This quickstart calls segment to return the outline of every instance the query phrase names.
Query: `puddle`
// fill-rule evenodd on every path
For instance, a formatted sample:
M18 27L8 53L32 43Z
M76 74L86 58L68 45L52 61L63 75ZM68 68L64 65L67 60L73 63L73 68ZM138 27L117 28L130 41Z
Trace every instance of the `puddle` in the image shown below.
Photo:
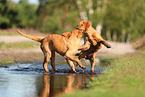
M75 91L79 89L86 89L89 82L93 80L93 78L98 76L97 74L95 75L91 75L89 74L90 70L90 63L88 62L83 61L86 65L86 69L85 73L79 74L69 73L67 72L70 68L64 60L65 59L57 59L56 62L56 68L60 71L57 73L45 73L43 68L41 64L43 64L41 62L27 63L18 63L1 66L0 67L0 97L45 97L52 97L56 96L55 97L64 93L70 93ZM104 66L103 68L101 65L95 67L95 71L99 72L100 73L107 68ZM79 68L76 70L80 72L83 69ZM47 68L52 69L49 63ZM105 62L106 65L110 64Z

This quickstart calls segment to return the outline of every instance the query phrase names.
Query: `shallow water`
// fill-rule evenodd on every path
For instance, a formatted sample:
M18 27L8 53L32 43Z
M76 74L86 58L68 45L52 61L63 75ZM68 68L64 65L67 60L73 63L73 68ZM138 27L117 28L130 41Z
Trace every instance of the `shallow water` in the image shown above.
M92 81L94 77L95 77L99 76L97 74L91 75L90 74L90 65L86 62L82 62L86 64L86 68L85 73L76 74L68 72L70 68L63 59L57 59L56 62L56 68L60 71L57 73L45 73L41 64L43 64L41 62L27 63L18 63L0 66L0 97L48 97L48 96L52 97L60 95L64 93L70 93L79 89L86 89L87 87L88 82ZM103 64L101 63L100 66L98 66L95 67L95 71L102 73L100 72L106 69L106 67L102 67L101 65L108 65L109 64L105 62L105 64L103 61ZM83 69L79 68L77 70L78 72L82 72L80 71ZM49 63L47 68L52 69Z

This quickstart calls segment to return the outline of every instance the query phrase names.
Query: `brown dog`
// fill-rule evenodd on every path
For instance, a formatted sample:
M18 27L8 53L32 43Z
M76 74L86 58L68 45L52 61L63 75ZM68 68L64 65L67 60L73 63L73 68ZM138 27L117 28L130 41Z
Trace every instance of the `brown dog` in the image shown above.
M84 45L79 47L79 50L84 50L82 51L78 54L75 55L79 55L79 59L81 60L82 58L89 59L91 64L91 72L94 73L96 72L94 72L95 60L95 56L97 51L102 48L102 44L106 46L108 48L112 47L109 45L111 44L109 44L101 37L100 33L95 30L92 26L89 26L89 27L85 33L85 35L84 39L85 43ZM69 38L71 34L70 32L66 32L68 33L64 33L61 35L67 38ZM84 25L82 24L86 21L82 21L81 20L80 25ZM78 64L76 67L76 70L79 66Z
M106 46L107 48L111 48L110 44L109 44L101 37L100 33L95 30L92 26L89 26L89 27L85 33L85 38L84 36L85 40L84 38L85 44L83 46L79 47L79 50L84 50L82 51L81 51L79 55L79 59L81 60L82 58L89 59L89 60L91 64L91 72L94 73L96 72L94 72L95 60L95 56L97 51L102 48L102 44ZM80 24L83 24L83 22L80 22ZM78 65L75 67L78 68Z
M33 40L37 41L41 43L41 49L44 54L44 59L43 66L46 72L50 72L49 71L47 67L48 62L51 57L51 65L54 71L58 71L57 70L55 67L55 52L59 53L60 55L64 56L64 57L67 61L71 68L73 72L76 72L75 67L72 61L77 62L77 63L81 68L85 69L85 66L83 66L79 59L75 57L74 56L78 50L78 48L80 45L80 40L82 36L82 33L87 30L87 29L90 25L90 23L86 21L83 24L83 25L78 24L77 28L71 32L71 37L70 35L69 39L57 34L53 34L49 35L46 37L42 39L35 36L28 35L23 33L18 30L17 31L17 32L26 37Z

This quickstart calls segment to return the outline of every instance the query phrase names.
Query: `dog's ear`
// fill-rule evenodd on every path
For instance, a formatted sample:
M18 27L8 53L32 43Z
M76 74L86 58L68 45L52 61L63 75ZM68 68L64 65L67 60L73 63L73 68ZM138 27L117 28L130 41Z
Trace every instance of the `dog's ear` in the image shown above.
M87 29L88 28L89 28L91 24L90 23L89 21L85 21L85 23L84 23Z
M82 33L81 31L78 31L77 36L79 38L81 38L83 34Z
M65 32L67 33L62 33L61 35L67 38L69 38L70 37L72 33L70 32Z
M85 21L84 23L85 27L85 31L87 31L90 26L91 25L89 21Z

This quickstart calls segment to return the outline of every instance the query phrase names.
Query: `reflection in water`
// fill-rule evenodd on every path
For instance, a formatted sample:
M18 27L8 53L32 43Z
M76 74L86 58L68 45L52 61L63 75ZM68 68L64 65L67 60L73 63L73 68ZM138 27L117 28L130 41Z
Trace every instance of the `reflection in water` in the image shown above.
M89 77L83 76L75 76L71 74L66 75L62 76L63 75L59 76L50 76L49 74L45 73L44 73L42 77L43 77L43 88L39 91L38 96L43 97L54 97L63 93L70 93L76 91L78 89L84 89L88 87L86 87L87 81L91 80L87 78Z
M66 65L64 65L64 61L60 60L63 65L56 65L56 68L62 72L52 74L50 73L45 73L41 64L42 63L36 63L34 64L30 63L24 64L26 63L21 64L21 63L14 64L12 65L0 66L0 97L55 97L64 93L70 93L75 91L79 89L83 89L87 88L87 86L88 82L98 75L94 75L94 76L88 74L90 70L90 65L87 65L86 63L86 74L71 74L65 71L68 71L69 67L66 63ZM106 69L106 67L96 66L95 69L97 72L101 72L101 71ZM78 68L78 71L81 71L81 68ZM50 69L52 68L50 67L49 67Z
M39 96L44 97L49 97L50 93L50 83L49 76L48 76L44 74L43 77L43 88ZM52 82L52 84L53 84L53 83Z
M92 77L87 76L83 74L75 75L76 74L62 73L53 74L45 73L39 73L39 75L36 71L35 73L32 71L22 71L22 69L18 71L15 71L7 69L7 70L5 69L4 71L0 72L0 97L52 97L60 95L63 93L70 93L75 91L79 89L83 89L87 88L86 86L89 81L90 81ZM2 69L1 67L0 70Z

